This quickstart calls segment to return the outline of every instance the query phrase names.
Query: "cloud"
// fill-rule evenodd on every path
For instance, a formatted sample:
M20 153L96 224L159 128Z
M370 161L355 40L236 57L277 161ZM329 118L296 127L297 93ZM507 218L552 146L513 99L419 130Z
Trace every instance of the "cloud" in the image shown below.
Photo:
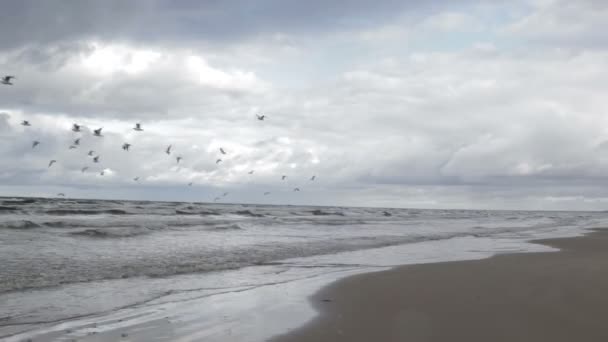
M464 1L457 4L384 1L374 3L353 0L333 2L268 1L254 4L236 1L208 2L89 2L45 4L38 8L27 2L11 5L22 20L7 20L18 28L29 23L33 29L11 36L0 32L0 69L18 75L14 86L0 86L0 162L5 165L0 173L1 194L42 194L62 192L85 197L208 200L228 190L236 201L430 207L487 208L600 208L608 195L599 185L607 183L608 160L605 156L608 123L604 112L608 61L605 50L572 43L568 49L554 49L551 25L566 24L555 36L564 47L574 36L587 35L588 28L562 17L566 10L594 22L606 7L589 1L570 6L554 0L523 8L521 1L510 5ZM493 17L503 5L518 16ZM86 127L80 135L69 130L74 121ZM94 137L90 130L103 126L104 138ZM101 161L93 164L87 150L95 150ZM78 135L83 139L78 149L68 149ZM143 122L144 132L133 131L134 122ZM18 125L23 118L32 121L32 128ZM120 148L125 141L133 145L128 153ZM264 122L255 118L259 112L269 116ZM297 186L303 190L295 198L291 189ZM260 197L264 191L273 191L274 197ZM173 146L171 156L164 153L168 144ZM32 140L40 140L40 146L32 149ZM48 169L50 158L59 162Z

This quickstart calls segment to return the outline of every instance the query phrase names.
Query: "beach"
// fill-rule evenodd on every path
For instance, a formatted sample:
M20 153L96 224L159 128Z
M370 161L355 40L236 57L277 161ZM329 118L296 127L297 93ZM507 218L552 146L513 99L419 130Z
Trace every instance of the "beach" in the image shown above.
M560 248L559 252L497 255L488 259L405 266L386 271L357 275L340 280L316 293L310 300L321 314L308 325L276 338L275 342L330 341L510 341L608 341L608 326L605 321L608 313L608 232L597 231L582 237L534 241L553 247Z

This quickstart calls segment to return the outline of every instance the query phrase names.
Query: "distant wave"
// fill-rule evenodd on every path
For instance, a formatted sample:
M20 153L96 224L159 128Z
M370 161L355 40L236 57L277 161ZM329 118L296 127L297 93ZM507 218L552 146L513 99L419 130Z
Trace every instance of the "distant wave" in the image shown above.
M20 210L19 208L10 206L0 206L0 212L5 211L16 211Z
M243 230L242 226L236 223L235 224L223 225L218 225L213 228L213 230Z
M115 209L97 210L75 209L51 209L53 210L48 210L44 213L51 215L97 215L101 214L120 215L127 215L131 213L123 210Z
M152 230L145 227L123 227L119 228L107 228L89 229L77 231L69 233L70 235L79 236L83 236L95 238L117 238L132 237L151 233Z
M38 224L34 222L27 220L19 220L21 221L6 222L0 223L0 229L26 229L38 228L42 227Z
M345 216L343 212L328 212L317 209L309 212L316 216L327 216L331 215L338 216Z
M16 205L31 204L36 202L36 200L34 199L17 199L13 200L4 200L1 202L3 206L4 205Z
M195 212L187 211L176 209L175 212L176 214L181 215L189 215L206 216L221 215L221 214L217 212L207 211L201 211Z
M254 213L249 210L242 210L240 211L235 211L234 214L241 215L241 216L258 217L263 217L266 215Z

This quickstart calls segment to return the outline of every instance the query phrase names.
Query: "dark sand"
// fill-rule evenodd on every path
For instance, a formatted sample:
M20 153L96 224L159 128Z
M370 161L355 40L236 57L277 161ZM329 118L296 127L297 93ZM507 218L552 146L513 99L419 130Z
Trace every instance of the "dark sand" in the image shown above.
M554 253L514 254L497 256L482 260L406 266L387 271L360 275L341 280L320 291L311 299L322 314L308 325L289 334L276 338L276 342L301 341L413 341L488 342L499 341L520 342L524 341L547 342L565 341L569 342L608 341L608 232L596 232L584 237L537 241L563 250Z

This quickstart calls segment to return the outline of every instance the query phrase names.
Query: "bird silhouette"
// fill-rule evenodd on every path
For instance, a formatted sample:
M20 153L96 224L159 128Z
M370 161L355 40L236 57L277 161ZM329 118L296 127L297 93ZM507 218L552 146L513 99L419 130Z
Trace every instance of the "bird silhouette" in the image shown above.
M56 160L51 160L48 165L48 169L49 168L55 163L56 163Z
M265 115L260 115L256 114L257 119L261 121L264 121L267 116Z
M96 163L100 162L99 161L100 156L95 156L93 159L94 162Z
M122 145L122 149L126 151L129 151L129 147L130 149L131 144L127 143L125 143Z
M225 155L226 153L224 149L220 147L219 149L222 154Z
M34 148L40 144L40 142L38 141L33 141L32 146L32 148Z
M0 82L5 85L14 85L11 82L12 79L16 79L16 77L11 75L7 75L3 77L2 78Z
M138 131L143 131L142 127L141 129L141 125L140 123L136 123L134 128L133 129L133 130Z
M81 132L81 125L79 125L75 123L74 123L72 127L72 131L77 132Z
M165 153L168 155L172 154L171 153L171 151L172 145L169 145L166 149Z
M95 130L94 129L94 134L95 136L102 137L102 134L101 133L103 128L99 128Z
M222 162L222 159L217 159L216 162L216 164L220 164L218 163Z
M23 120L21 124L21 125L26 126L31 126L30 122L26 120Z

